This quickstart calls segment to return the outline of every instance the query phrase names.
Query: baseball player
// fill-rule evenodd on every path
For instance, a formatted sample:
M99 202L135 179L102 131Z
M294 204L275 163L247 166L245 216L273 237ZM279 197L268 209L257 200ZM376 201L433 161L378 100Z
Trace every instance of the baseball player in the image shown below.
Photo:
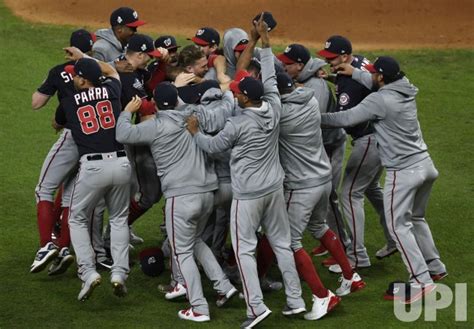
M210 27L202 27L196 31L196 33L194 37L190 39L197 46L203 51L207 59L208 70L203 78L207 80L211 79L214 80L218 80L221 84L229 83L231 79L226 73L226 60L222 53L220 49L218 49L220 42L220 36L218 32L214 29Z
M423 292L417 298L434 289L433 280L440 280L447 275L446 267L441 261L425 216L426 209L432 186L438 175L424 142L417 117L416 97L418 90L404 75L398 63L394 58L381 56L374 63L365 67L370 73L346 64L338 66L339 73L349 76L369 88L373 87L378 90L368 96L358 105L347 111L322 115L322 124L330 126L352 126L369 120L374 123L375 134L378 144L378 152L383 165L386 169L384 193L385 216L389 231L396 243L408 271L410 284ZM412 302L417 299L405 301Z
M247 319L242 323L241 328L252 328L270 315L272 311L264 304L262 293L257 278L257 269L254 255L257 243L256 231L261 225L265 231L278 260L278 264L284 280L287 304L283 311L284 314L298 314L306 311L301 294L301 288L290 246L289 224L285 207L282 185L284 174L279 162L278 149L278 122L280 117L281 105L277 88L273 57L266 25L261 18L257 25L258 33L254 27L249 45L256 43L258 34L262 40L262 82L248 76L232 83L231 88L234 92L242 110L240 115L229 118L223 130L213 137L199 133L199 123L196 117L190 117L187 122L189 131L194 135L194 139L198 146L207 152L213 154L231 149L231 158L230 162L233 197L231 212L231 238L242 280L245 299L247 304Z
M71 230L71 239L76 254L78 266L78 274L83 283L77 299L82 301L90 297L95 287L101 283L101 275L96 271L95 256L91 245L88 224L96 205L101 199L105 199L110 218L111 232L111 252L113 260L111 271L111 282L115 296L124 296L127 292L125 283L129 270L129 262L128 251L129 235L127 221L130 193L131 166L122 145L115 140L115 127L121 108L119 75L111 65L88 58L81 58L73 65L66 66L65 71L72 75L76 92L60 101L66 115L67 126L71 131L78 148L80 159L80 168L75 181L71 199L69 226Z
M364 288L365 284L357 273L353 272L345 255L344 250L340 242L326 224L325 220L331 188L331 169L328 158L322 145L322 137L320 128L320 115L317 101L314 97L312 90L305 88L295 88L292 79L286 73L278 74L278 85L282 99L282 116L280 120L280 130L279 149L281 162L285 173L284 187L286 204L289 217L292 241L291 246L294 252L296 265L300 276L311 286L314 302L312 311L305 316L307 319L316 320L323 316L339 302L333 293L324 288L315 270L310 257L303 248L302 243L303 233L307 226L314 237L320 240L334 256L347 269L343 275L343 285L336 290L337 295L342 296Z
M174 36L168 35L158 37L154 42L155 48L162 48L168 50L169 59L165 61L164 56L159 60L154 61L148 65L147 70L149 72L150 76L145 86L149 94L151 94L159 83L168 79L168 67L176 67L178 64L178 48L180 48L175 39Z
M321 113L332 112L335 110L335 101L328 84L323 78L322 68L326 63L318 58L311 58L310 51L304 46L300 44L289 44L283 52L276 57L283 63L285 70L294 80L297 83L313 90L315 97L318 102ZM348 246L350 242L349 237L346 231L342 215L339 209L337 190L340 184L344 154L346 134L343 129L323 129L323 140L326 151L331 163L332 173L332 187L327 222L332 231L336 232L340 240L344 246ZM312 251L315 256L321 256L327 253L327 250L322 243L319 247ZM329 266L337 263L333 256L323 261L323 265Z
M110 23L111 27L108 29L100 29L96 31L97 41L94 45L93 50L93 57L99 60L107 62L114 62L118 57L124 53L125 47L132 36L137 32L137 28L145 24L145 21L139 20L137 12L133 9L128 7L120 7L112 12L110 19ZM127 63L122 61L122 62L113 63L119 68L126 67Z
M383 195L379 180L383 170L377 150L377 142L374 136L373 122L368 121L353 127L346 127L346 132L352 136L352 152L347 161L341 189L341 201L344 215L350 230L352 240L346 251L353 267L369 267L371 263L364 244L364 228L365 224L364 203L364 193L367 197L379 216L381 225L384 229L386 239L388 244L392 243L390 236L387 232L384 218ZM352 54L352 45L347 38L336 35L329 38L326 43L324 49L318 52L330 64L332 73L336 73L335 66L341 63L347 63L360 68L370 62L362 56ZM336 91L338 111L344 111L353 107L362 101L372 91L354 80L342 75L336 75ZM328 267L332 271L341 272L338 264Z
M44 161L35 191L37 206L37 216L40 239L40 248L30 269L31 274L42 271L50 261L54 261L49 268L48 275L64 273L74 260L69 251L70 238L69 237L68 218L69 206L67 202L70 193L67 188L62 195L62 203L64 208L62 212L60 236L57 240L57 246L51 241L51 234L56 220L53 214L53 198L54 194L67 177L74 174L78 163L79 157L76 145L69 129L64 128L57 141L50 150ZM32 109L38 110L47 104L49 100L56 92L59 100L74 92L73 79L71 75L64 70L65 66L74 62L68 62L54 67L49 71L48 76L32 97ZM80 29L73 32L70 38L70 45L79 48L85 53L90 52L92 47L94 38L88 31ZM61 106L56 109L56 121L63 114ZM54 121L57 128L62 128Z
M186 131L184 119L187 113L175 110L177 103L177 88L166 81L157 86L154 92L154 100L159 110L157 115L137 125L131 125L131 114L137 111L141 104L141 100L137 96L125 109L118 120L117 140L124 143L133 144L146 144L150 146L161 182L163 193L166 199L166 225L167 233L170 238L172 252L183 278L191 307L178 312L178 316L182 319L198 322L210 321L208 304L203 294L199 272L194 257L200 262L219 295L217 306L223 306L225 302L238 292L226 277L208 246L203 242L200 236L213 207L214 199L213 191L217 188L217 178L212 165L206 154L195 145L191 135Z

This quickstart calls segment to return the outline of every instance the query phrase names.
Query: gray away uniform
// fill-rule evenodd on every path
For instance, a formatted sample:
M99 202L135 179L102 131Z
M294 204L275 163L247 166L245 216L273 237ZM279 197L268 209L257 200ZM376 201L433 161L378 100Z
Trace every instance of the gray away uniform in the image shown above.
M230 151L226 151L212 156L214 160L215 169L219 183L218 189L215 193L214 198L215 210L214 215L210 217L205 230L202 235L202 239L210 245L211 249L216 256L221 256L221 252L225 244L226 232L228 228L230 216L230 210L232 199L232 193L229 162L230 160ZM186 109L189 114L193 113L197 115L203 131L210 134L215 134L222 130L227 119L234 115L235 104L233 95L231 91L223 93L220 89L212 88L205 93L201 98L201 105L189 105Z
M285 205L282 184L285 176L279 160L278 150L279 122L281 109L281 105L277 87L272 50L266 47L262 52L262 79L265 91L261 108L244 108L239 115L229 118L224 128L217 136L213 137L198 133L194 137L197 144L208 153L218 153L232 148L230 162L233 197L230 226L232 242L243 284L244 293L247 304L247 316L256 317L267 310L259 283L255 255L257 240L256 232L259 226L263 227L278 261L278 265L283 277L288 306L292 308L304 307L300 282L290 246L290 230Z
M446 267L441 261L428 224L425 219L425 213L432 186L438 175L437 171L427 151L427 147L423 140L421 131L417 117L417 110L415 98L418 89L410 83L406 77L379 88L379 91L368 96L357 106L345 112L323 115L322 124L339 127L352 125L369 120L373 120L380 159L387 172L385 180L384 195L385 216L388 229L396 243L410 276L410 282L415 283L432 283L430 275L446 272ZM353 75L354 79L370 87L371 83L371 78L369 73L356 69Z
M332 169L332 186L329 205L329 209L327 215L327 223L332 230L337 233L342 244L347 248L350 243L350 239L345 228L343 217L339 208L339 204L337 191L341 181L342 170L344 157L346 136L345 131L340 127L335 129L322 129L322 136L325 149L330 161ZM296 79L297 82L314 91L314 95L319 104L320 113L334 112L336 109L336 103L328 84L324 79L315 77L316 72L326 64L325 61L315 58L310 58Z
M193 310L198 313L208 315L209 311L208 304L203 294L200 275L194 257L200 262L210 280L214 282L214 288L220 294L225 294L233 287L226 277L208 246L201 240L201 234L213 209L213 192L218 188L217 179L212 163L204 152L197 147L185 126L186 113L182 111L169 110L158 112L156 117L136 125L131 125L131 114L123 111L118 121L116 136L117 140L123 143L134 144L145 144L150 146L160 179L163 193L166 199L166 227L173 255L186 285L188 298Z
M292 241L291 246L295 252L304 247L301 242L303 233L307 226L311 233L316 239L320 239L329 228L326 222L326 215L328 211L328 203L331 190L331 166L323 146L320 125L321 117L317 100L313 97L313 90L305 88L297 88L292 93L282 95L282 112L280 123L279 151L281 163L285 173L284 187L285 191L285 198L290 224Z

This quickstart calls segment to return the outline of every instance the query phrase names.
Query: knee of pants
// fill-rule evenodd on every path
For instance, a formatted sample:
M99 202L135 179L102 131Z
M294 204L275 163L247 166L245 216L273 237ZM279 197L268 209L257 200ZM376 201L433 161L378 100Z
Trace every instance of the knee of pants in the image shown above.
M43 186L41 186L41 188L38 186L36 186L35 191L35 195L36 203L38 203L41 201L47 201L52 202L54 201L54 197L55 189L48 189Z
M290 246L293 252L295 252L300 249L304 247L303 246L301 242L301 238L293 238L292 237Z
M318 223L319 224L315 224L310 227L308 225L308 229L312 236L317 239L321 239L324 235L329 229L328 225L326 223L322 224Z

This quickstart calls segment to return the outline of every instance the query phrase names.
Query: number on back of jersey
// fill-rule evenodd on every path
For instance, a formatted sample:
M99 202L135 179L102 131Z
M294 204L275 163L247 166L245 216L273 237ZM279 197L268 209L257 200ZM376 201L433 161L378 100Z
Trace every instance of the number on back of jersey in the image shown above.
M108 100L104 100L97 103L94 108L92 105L86 105L78 108L77 112L77 116L81 125L82 132L87 135L89 135L98 132L100 128L105 129L109 129L114 128L116 124L111 102Z

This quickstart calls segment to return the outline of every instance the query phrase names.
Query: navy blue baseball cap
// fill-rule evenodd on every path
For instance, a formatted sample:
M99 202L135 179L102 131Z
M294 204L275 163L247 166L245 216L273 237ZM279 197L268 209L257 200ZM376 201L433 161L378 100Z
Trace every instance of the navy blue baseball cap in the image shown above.
M197 45L202 46L208 46L219 45L220 41L220 36L218 32L214 29L210 27L203 27L199 29L198 29L195 35L191 40Z
M70 37L70 46L79 48L83 53L86 53L92 50L93 43L94 43L96 39L95 34L91 33L86 30L82 29L80 29L73 32L72 33Z
M276 27L277 23L272 14L270 13L272 12L265 12L267 11L263 12L263 20L264 20L268 27L268 31L270 31L274 29ZM256 24L260 18L262 14L262 13L257 14L253 20L253 23Z
M350 41L346 38L342 36L338 35L334 35L327 39L324 49L321 50L317 53L321 56L328 59L331 59L344 54L352 54L352 46Z
M200 102L201 98L208 89L215 88L220 88L218 81L214 80L206 80L200 83L177 88L178 90L178 94L181 99L184 103L191 104L195 104Z
M95 85L100 84L104 79L101 69L97 61L89 58L81 58L73 65L69 65L65 66L64 70L74 76L76 75L88 80Z
M111 26L124 25L133 28L135 28L143 25L147 23L138 19L138 13L134 9L127 7L120 7L112 12L110 19Z
M181 47L177 45L177 42L174 36L168 35L164 35L166 36L161 36L155 40L154 44L156 48L162 47L168 50L172 50Z
M400 73L400 67L398 63L394 58L387 56L379 56L373 64L369 64L363 67L371 73L379 73L385 76L390 77L397 77Z
M276 76L277 80L277 85L278 89L280 92L286 89L293 87L294 85L293 79L285 72L280 72L279 74L278 72Z
M161 53L157 50L155 49L153 39L150 37L146 35L140 34L134 34L130 39L127 45L127 50L131 50L137 52L143 52L153 57L161 57Z
M150 248L142 250L139 255L140 263L140 267L144 274L148 276L155 277L160 275L164 270L165 265L164 264L164 256L162 250L158 247L154 248Z
M154 91L153 98L157 106L160 110L171 109L175 108L178 98L178 92L176 86L169 82L160 82L156 87Z
M290 64L299 63L306 64L309 60L311 57L309 50L304 46L300 44L290 44L292 45L287 46L284 52L278 55L277 58L283 63L288 65Z
M236 73L234 81L231 82L229 87L234 94L243 94L247 96L251 100L257 101L262 99L264 92L264 87L262 82L252 77L248 71L242 70Z

